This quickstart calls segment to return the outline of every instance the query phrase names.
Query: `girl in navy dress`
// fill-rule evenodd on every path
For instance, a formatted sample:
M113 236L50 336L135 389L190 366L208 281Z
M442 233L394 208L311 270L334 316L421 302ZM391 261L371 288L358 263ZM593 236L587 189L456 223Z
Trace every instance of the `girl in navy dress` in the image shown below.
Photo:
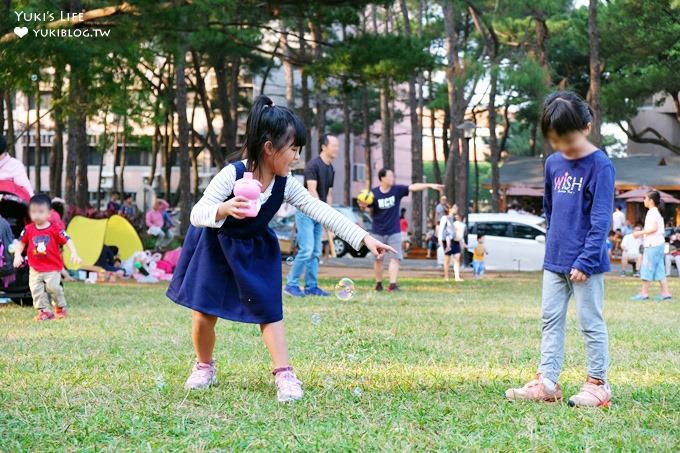
M253 106L247 120L243 160L228 165L213 178L200 201L191 209L191 222L177 266L167 293L170 300L192 309L192 335L197 361L185 385L189 389L207 388L217 381L213 355L215 340L215 325L218 318L247 323L259 324L264 341L272 360L278 401L299 400L303 395L301 384L290 365L282 316L282 280L281 257L277 237L267 225L285 200L313 219L323 224L358 250L364 243L373 254L380 256L391 248L376 240L333 208L309 195L308 191L289 173L291 166L297 162L306 140L306 132L302 123L289 108L274 105L268 97L260 95ZM252 172L263 188L260 198L260 209L257 217L244 217L242 211L248 207L247 198L232 195L235 181L243 177L244 172Z

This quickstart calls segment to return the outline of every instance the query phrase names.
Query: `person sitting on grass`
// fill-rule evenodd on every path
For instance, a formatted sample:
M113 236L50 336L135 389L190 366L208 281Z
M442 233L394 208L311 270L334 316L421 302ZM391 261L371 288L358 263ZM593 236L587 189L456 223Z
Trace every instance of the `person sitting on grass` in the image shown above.
M622 252L621 263L621 276L627 276L627 267L629 263L633 263L635 268L636 276L638 276L641 266L642 256L641 252L642 244L642 238L637 237L632 233L642 231L642 225L637 223L631 233L624 236L621 243Z
M523 387L506 390L505 397L512 401L519 400L554 402L562 400L562 392L558 383L563 362L568 302L571 297L575 297L577 314L586 345L587 357L587 378L580 391L569 399L569 406L608 407L612 395L608 380L609 357L607 327L603 316L604 294L604 273L611 269L606 241L612 222L611 210L614 200L615 168L605 152L588 141L593 119L590 106L574 92L561 91L549 95L545 100L541 120L542 133L556 151L545 160L545 186L543 203L547 227L542 293L542 319L541 360L536 377Z
M44 194L36 194L29 201L29 215L32 223L26 225L14 252L14 267L18 269L23 263L22 252L26 249L29 268L29 285L33 300L34 307L38 312L34 320L42 321L54 319L55 315L50 309L49 297L56 306L56 317L60 319L67 317L66 302L61 284L61 272L64 267L60 246L65 245L71 250L71 260L75 265L81 262L73 242L64 230L57 225L49 221L51 205L50 198Z

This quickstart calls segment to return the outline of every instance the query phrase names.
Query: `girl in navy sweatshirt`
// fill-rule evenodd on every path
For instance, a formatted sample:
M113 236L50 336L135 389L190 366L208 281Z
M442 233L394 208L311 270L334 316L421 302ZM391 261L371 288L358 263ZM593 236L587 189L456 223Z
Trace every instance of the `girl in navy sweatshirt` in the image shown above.
M607 379L609 363L607 327L603 317L604 289L604 273L610 270L606 241L612 218L614 192L615 170L606 153L587 140L592 126L592 112L588 104L575 93L562 91L551 94L545 99L541 123L543 135L557 152L546 158L544 208L548 229L545 254L542 302L542 319L541 362L536 377L522 388L507 390L506 397L511 400L558 401L563 397L558 381L563 362L568 300L574 296L579 321L586 345L588 370L586 381L580 392L569 399L569 406L608 406L612 394Z

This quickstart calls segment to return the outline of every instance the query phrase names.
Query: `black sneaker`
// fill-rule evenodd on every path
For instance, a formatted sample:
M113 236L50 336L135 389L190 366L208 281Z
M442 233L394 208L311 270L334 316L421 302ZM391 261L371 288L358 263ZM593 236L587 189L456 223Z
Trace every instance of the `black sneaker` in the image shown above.
M379 291L377 292L383 291L383 287L382 282L377 282L375 287L375 291Z
M401 290L396 283L390 283L388 287L388 292L397 292L401 291Z

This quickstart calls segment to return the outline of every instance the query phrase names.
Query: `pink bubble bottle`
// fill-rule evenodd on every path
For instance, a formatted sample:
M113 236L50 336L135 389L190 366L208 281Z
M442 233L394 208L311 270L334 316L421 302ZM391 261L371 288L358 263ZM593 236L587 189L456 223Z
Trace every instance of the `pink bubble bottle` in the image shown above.
M235 196L243 196L249 200L249 208L244 213L245 217L257 217L260 207L260 202L259 200L262 186L260 182L253 178L253 172L244 172L243 178L236 181L233 192Z

